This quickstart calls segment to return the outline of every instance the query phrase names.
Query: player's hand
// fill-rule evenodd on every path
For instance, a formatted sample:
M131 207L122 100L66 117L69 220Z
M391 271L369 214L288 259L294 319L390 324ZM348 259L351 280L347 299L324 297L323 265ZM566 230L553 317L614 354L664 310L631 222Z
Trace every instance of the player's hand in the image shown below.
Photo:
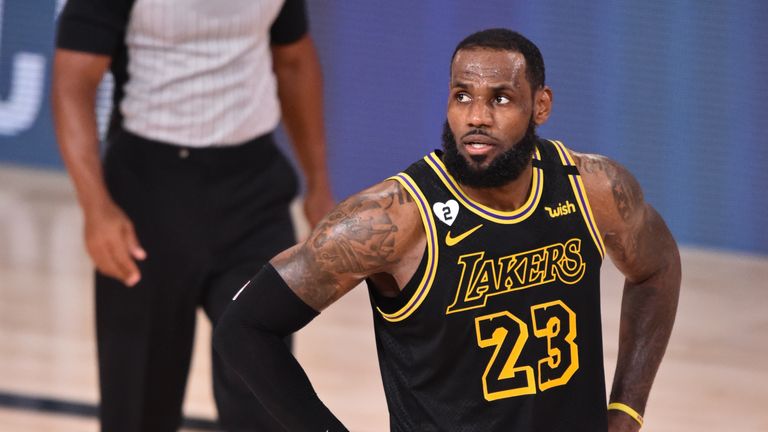
M85 212L85 235L86 249L98 271L108 276L118 279L128 286L134 286L142 278L135 260L142 260L146 258L146 253L139 243L134 230L133 224L121 209L115 203L110 202L96 209Z
M328 212L333 209L335 202L328 187L315 187L307 189L304 199L304 212L311 229L313 229Z

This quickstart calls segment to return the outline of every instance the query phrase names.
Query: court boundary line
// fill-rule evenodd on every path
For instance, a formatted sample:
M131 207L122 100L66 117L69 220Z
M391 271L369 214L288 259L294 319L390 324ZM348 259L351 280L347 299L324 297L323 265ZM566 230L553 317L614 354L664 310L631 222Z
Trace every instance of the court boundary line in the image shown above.
M99 409L99 405L83 402L63 399L0 391L0 407L21 410L81 417L90 417L98 419ZM191 417L183 416L181 427L194 430L207 431L220 431L217 422L213 420L197 417Z

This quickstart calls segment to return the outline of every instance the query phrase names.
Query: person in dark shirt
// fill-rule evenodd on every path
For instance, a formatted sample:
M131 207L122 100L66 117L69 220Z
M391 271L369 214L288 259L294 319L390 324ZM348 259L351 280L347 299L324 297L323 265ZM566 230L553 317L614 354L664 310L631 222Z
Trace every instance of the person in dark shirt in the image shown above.
M538 138L535 129L549 118L553 92L545 83L544 61L537 47L522 35L506 29L491 29L472 34L458 44L451 61L450 89L442 149L431 153L402 172L347 199L327 215L306 241L278 254L235 296L214 333L216 351L241 375L265 407L290 431L342 431L347 429L318 398L300 366L280 341L364 280L370 292L381 372L393 431L638 431L650 389L666 347L675 317L681 277L678 247L661 217L645 200L637 180L621 165L605 157L572 151L559 141ZM622 306L618 364L608 406L605 392L599 295L600 264L607 253L626 278Z
M102 429L108 431L172 431L179 427L198 306L202 306L214 326L238 287L261 267L272 255L296 243L289 208L299 186L294 170L275 144L272 133L282 117L307 181L303 205L309 223L314 226L333 205L326 169L320 68L308 28L303 0L226 0L213 2L170 0L68 0L59 20L53 79L53 108L58 142L84 214L86 248L96 267L96 312ZM214 353L212 360L214 391L221 426L227 430L283 430L259 404L239 377ZM115 79L112 116L106 139L106 153L101 161L94 109L96 88L109 68Z

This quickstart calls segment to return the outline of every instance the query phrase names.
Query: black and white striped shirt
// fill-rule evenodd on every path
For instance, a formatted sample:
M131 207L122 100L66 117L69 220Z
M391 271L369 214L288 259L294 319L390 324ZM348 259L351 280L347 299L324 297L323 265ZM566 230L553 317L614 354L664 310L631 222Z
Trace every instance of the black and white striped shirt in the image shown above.
M306 33L307 25L303 1L282 0L69 0L60 18L57 47L113 56L112 72L115 76L115 98L116 118L126 130L149 139L195 147L237 144L272 131L280 120L280 110L269 45L294 42Z

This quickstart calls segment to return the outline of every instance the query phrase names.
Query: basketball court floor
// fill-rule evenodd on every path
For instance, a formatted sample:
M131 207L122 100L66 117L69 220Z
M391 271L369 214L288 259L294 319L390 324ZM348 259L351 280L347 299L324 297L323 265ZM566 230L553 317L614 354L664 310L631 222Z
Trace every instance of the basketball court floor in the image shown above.
M0 166L0 432L35 431L87 432L99 430L94 415L98 398L96 377L91 270L82 246L81 217L69 182L63 173ZM646 410L646 430L661 432L704 431L768 431L768 257L683 248L683 285L676 325ZM296 336L296 353L324 401L354 432L387 432L388 417L377 365L371 315L366 290L361 286L325 312ZM185 431L210 430L214 413L209 374L209 325L200 313L195 351L185 405ZM607 381L610 385L615 362L622 278L609 261L603 268L603 315Z

